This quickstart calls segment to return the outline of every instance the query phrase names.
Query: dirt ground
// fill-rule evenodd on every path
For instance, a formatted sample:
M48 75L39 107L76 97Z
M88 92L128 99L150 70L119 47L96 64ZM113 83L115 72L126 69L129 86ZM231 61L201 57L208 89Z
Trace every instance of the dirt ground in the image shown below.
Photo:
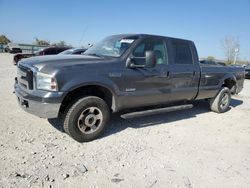
M196 102L193 109L128 120L121 119L118 115L113 116L109 126L101 138L91 142L79 144L64 133L56 121L38 118L21 110L18 106L13 90L14 78L16 74L16 68L12 63L12 55L6 54L0 54L0 178L0 187L111 187L144 187L148 188L155 187L179 187L196 188L227 187L234 188L249 187L250 181L250 80L246 80L244 90L238 95L233 97L230 110L222 115L210 111L206 102L202 101Z

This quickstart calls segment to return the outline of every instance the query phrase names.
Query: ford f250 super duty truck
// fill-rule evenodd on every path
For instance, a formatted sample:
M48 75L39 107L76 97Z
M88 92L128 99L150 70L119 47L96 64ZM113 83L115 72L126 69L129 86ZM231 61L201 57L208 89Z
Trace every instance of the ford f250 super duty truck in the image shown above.
M101 134L108 122L110 114L127 109L137 109L140 107L147 107L147 110L130 112L121 116L125 118L130 118L138 116L170 111L187 109L193 107L188 101L204 99L208 99L211 109L218 113L226 112L229 107L231 98L231 89L234 88L233 92L238 93L242 90L244 79L244 68L230 67L219 65L214 65L200 64L195 46L192 41L160 36L140 34L131 34L129 35L116 35L108 37L87 50L83 56L54 56L32 57L21 61L18 65L18 74L15 85L15 93L18 99L20 106L26 111L37 116L44 118L58 118L62 117L64 130L72 137L79 142L89 141L96 138ZM178 105L164 106L162 104L173 104L178 101ZM148 108L150 106L161 106L161 108ZM186 102L181 105L180 102Z

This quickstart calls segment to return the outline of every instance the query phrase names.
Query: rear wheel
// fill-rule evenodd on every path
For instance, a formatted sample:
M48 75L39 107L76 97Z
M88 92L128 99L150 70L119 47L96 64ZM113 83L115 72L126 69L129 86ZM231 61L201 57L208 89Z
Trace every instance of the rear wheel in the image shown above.
M229 108L229 107L231 100L231 92L229 88L225 87L223 87L217 95L217 96L210 100L210 106L211 110L215 112L220 113L226 112Z
M110 116L110 112L108 107L104 100L98 97L92 96L87 96L89 97L84 97L79 99L71 105L71 107L66 111L66 115L64 121L64 128L65 132L71 136L71 137L79 142L85 142L93 140L97 138L103 131L108 121Z

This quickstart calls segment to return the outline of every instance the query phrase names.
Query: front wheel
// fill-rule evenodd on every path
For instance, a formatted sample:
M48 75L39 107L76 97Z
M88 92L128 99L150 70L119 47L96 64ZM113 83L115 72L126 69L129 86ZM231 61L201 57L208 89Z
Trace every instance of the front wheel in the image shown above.
M103 131L108 121L110 116L110 112L108 107L104 100L98 97L92 96L87 96L89 97L84 97L79 99L71 105L71 107L66 111L66 115L64 121L64 128L65 132L71 136L74 139L79 142L85 142L93 140L97 138Z
M229 108L229 107L231 100L231 92L229 88L225 87L224 86L214 98L210 100L210 109L215 112L220 113L226 112Z

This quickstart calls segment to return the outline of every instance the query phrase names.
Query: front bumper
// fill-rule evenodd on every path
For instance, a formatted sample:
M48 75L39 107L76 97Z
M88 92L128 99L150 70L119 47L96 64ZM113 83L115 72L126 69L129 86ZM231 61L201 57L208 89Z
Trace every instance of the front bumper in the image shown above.
M29 93L26 92L22 90L18 84L15 84L14 89L15 87L15 94L16 94L19 105L23 110L27 112L42 118L56 118L58 117L61 104L60 102L46 102L43 100L45 99L48 101L48 97L47 99L43 97L41 96L33 96ZM58 94L59 93L55 94L58 95ZM49 99L50 101L51 99L51 98Z

